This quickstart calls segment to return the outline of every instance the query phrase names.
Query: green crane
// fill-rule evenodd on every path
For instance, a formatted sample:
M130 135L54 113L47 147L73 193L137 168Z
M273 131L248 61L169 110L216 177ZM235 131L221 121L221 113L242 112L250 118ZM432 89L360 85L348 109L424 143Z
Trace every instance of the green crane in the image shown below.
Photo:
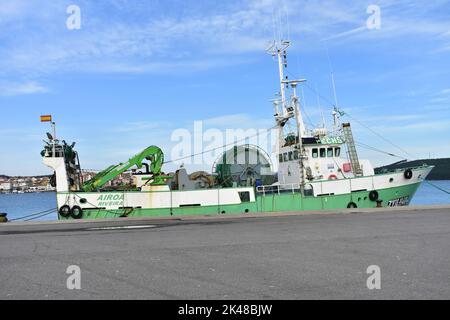
M153 176L153 180L152 185L164 185L164 180L161 175L161 171L164 160L164 154L160 148L155 146L150 146L140 153L131 158L125 163L121 163L117 165L113 165L102 171L89 180L84 183L82 189L86 192L92 192L97 190L124 172L136 165L138 169L142 168L144 159L151 161L150 169Z

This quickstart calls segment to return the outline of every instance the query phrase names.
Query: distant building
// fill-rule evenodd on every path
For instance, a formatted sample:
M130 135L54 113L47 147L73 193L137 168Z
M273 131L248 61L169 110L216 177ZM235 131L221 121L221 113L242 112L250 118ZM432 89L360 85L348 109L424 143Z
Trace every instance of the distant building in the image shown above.
M5 182L0 184L0 192L11 192L12 190L12 184L9 182Z

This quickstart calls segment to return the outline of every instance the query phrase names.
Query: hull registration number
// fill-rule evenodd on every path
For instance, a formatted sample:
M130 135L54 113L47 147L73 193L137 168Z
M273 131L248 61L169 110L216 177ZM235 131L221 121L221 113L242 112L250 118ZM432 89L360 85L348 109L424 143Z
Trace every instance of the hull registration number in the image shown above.
M403 206L407 206L409 203L409 196L405 196L400 198L394 199L388 202L388 206L391 207Z

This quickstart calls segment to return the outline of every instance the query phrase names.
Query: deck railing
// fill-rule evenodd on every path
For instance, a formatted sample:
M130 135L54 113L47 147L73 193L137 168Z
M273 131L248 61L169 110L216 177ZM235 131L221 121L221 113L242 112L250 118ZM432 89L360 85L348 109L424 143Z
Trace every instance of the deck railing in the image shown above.
M402 172L407 169L416 170L431 167L429 166L426 165L408 168L397 169L370 176L355 177L335 180L325 180L311 181L305 184L305 195L324 196L328 195L349 193L358 191L375 190L380 181L376 182L376 179L384 175L390 176L389 175ZM291 192L294 194L300 192L300 183L294 184L287 184L264 186L260 186L256 188L256 192L265 196L267 194L277 194ZM391 178L385 181L394 182L393 178Z
M280 194L283 192L291 192L294 194L300 190L300 185L299 183L296 183L292 184L273 185L267 186L260 186L256 188L257 193L262 193L263 195L267 194L271 194L275 193Z

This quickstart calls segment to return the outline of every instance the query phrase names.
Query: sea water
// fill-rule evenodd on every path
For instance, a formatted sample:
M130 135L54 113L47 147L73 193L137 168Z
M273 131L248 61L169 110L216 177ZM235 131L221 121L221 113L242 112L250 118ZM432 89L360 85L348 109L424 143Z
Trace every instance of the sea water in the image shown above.
M41 212L51 209L56 208L56 196L54 192L46 192L44 193L8 194L0 194L0 213L4 212L8 213L8 219L13 219L20 218L24 216ZM439 190L427 182L422 183L412 201L410 205L429 205L450 204L450 194L444 192ZM431 181L434 185L438 186L442 189L450 191L450 180L446 180L444 181ZM57 216L56 212L52 212L45 216L36 218L36 221L47 221L56 220Z
M42 193L9 194L0 194L0 213L4 212L8 214L8 219L10 220L33 214L45 211L51 209L55 209L55 211L43 217L36 219L36 221L46 221L57 220L56 206L57 208L56 199L56 194L53 192L44 192Z

